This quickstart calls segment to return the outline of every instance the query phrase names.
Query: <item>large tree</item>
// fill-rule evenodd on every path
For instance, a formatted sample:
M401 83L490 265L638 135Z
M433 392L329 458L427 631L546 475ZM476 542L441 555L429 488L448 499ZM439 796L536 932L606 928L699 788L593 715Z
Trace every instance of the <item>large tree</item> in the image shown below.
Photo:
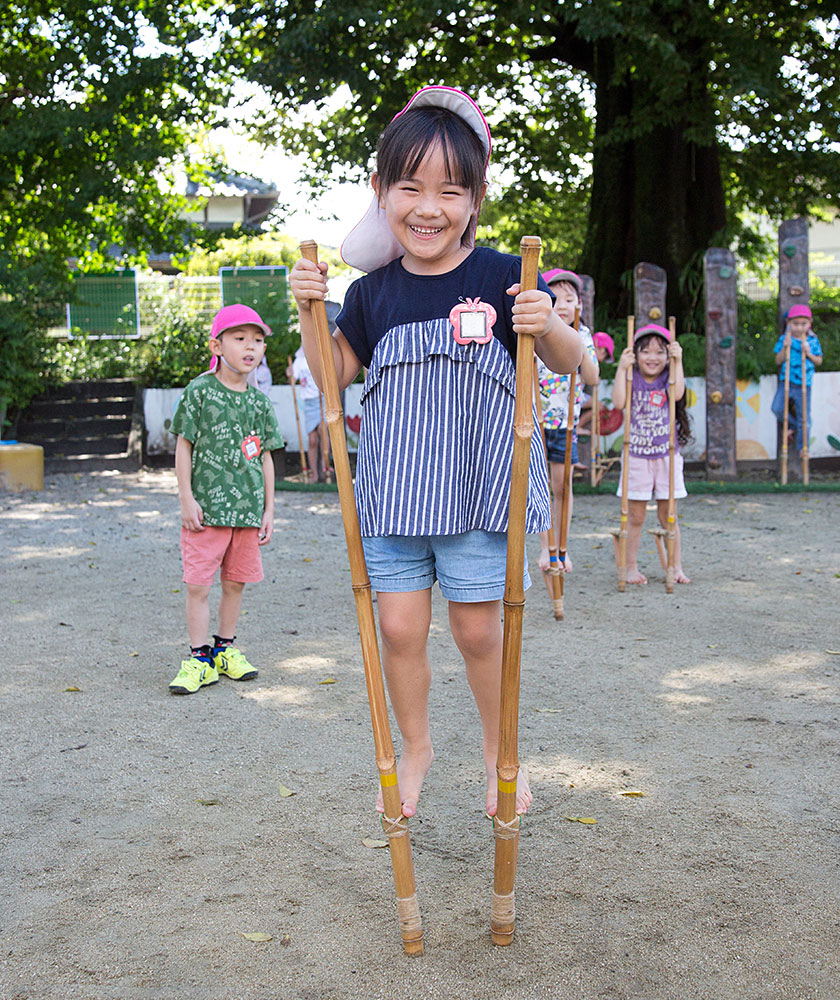
M636 261L647 260L667 269L673 306L688 310L691 293L686 280L709 243L731 243L739 233L741 211L751 207L777 216L806 212L816 201L834 201L840 187L838 61L838 0L775 4L769 0L621 0L437 3L426 0L382 0L376 4L343 0L279 0L257 11L235 2L226 8L241 41L247 75L275 95L277 118L261 123L262 135L310 155L315 178L367 169L377 134L416 87L433 82L461 86L477 98L490 119L495 140L494 159L502 188L486 215L504 244L515 245L515 234L534 227L544 237L552 263L558 257L594 276L600 302L615 316L627 307L628 274ZM329 99L345 84L352 96L337 108ZM296 125L296 111L314 101L306 126Z
M193 128L208 122L208 111L223 95L211 87L215 58L203 38L210 34L209 3L199 0L174 4L161 0L132 3L89 3L78 0L8 0L0 8L0 358L0 398L19 406L39 384L38 353L45 341L37 335L57 317L56 308L67 300L70 257L89 267L114 266L107 253L115 245L131 255L179 245L186 229L178 217L180 201L165 194L168 167L183 159Z

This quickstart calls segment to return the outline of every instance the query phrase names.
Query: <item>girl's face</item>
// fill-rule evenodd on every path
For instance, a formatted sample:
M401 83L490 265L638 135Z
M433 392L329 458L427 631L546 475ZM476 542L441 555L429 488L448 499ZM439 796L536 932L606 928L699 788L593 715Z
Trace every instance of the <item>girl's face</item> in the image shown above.
M448 178L443 152L439 143L434 143L411 177L402 177L386 191L380 192L377 175L373 176L373 185L393 234L406 250L402 265L410 272L420 274L441 274L450 271L468 256L472 248L461 246L461 240L480 204L475 202L469 190Z
M561 281L550 285L551 290L555 295L554 312L558 314L562 320L572 327L574 323L575 311L581 304L576 290L570 282Z
M636 351L636 360L639 371L646 380L653 381L667 366L669 358L668 347L665 341L658 336L652 336L649 341Z
M810 320L806 317L796 317L789 321L789 325L792 335L800 339L806 337L810 329Z

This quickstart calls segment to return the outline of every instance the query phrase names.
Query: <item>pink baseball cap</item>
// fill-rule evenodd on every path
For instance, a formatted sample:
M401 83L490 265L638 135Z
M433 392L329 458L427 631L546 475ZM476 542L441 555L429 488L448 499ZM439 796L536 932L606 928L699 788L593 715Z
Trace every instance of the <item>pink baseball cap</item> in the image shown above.
M812 320L812 313L810 307L804 304L795 304L787 311L787 319L791 319L799 317L804 317Z
M226 330L246 325L252 325L258 327L266 337L272 334L272 329L264 323L258 313L251 307L241 304L232 304L223 307L216 313L212 321L210 339L216 339ZM213 355L210 362L210 367L205 374L214 372L220 363L218 355Z
M605 332L596 332L593 336L593 342L596 347L600 346L607 350L610 362L614 361L614 340L610 335Z
M574 271L559 268L555 268L541 274L548 285L562 281L567 282L574 286L580 298L582 293L582 283L580 277Z
M378 197L374 194L370 205L364 216L343 241L340 252L345 263L360 270L369 272L384 266L405 253L405 249L394 236L388 224L384 210L380 206ZM402 110L395 115L393 121L410 109L427 106L443 107L461 117L477 134L485 150L485 169L490 157L491 143L489 127L477 104L466 94L459 90L444 86L429 86L417 91Z
M671 341L671 333L668 329L657 324L649 324L636 330L634 336L634 344L642 337L648 335L653 334L665 339L669 344Z
M219 337L225 330L242 325L253 325L259 327L266 336L272 333L271 328L263 322L256 310L243 304L231 304L220 309L213 318L211 329L211 340Z

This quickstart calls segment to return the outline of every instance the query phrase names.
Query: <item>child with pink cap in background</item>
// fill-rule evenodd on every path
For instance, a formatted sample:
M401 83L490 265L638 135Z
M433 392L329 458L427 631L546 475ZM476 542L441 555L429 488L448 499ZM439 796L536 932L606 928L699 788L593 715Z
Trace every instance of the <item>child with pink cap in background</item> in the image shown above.
M551 372L542 361L537 360L537 372L541 401L546 450L553 494L553 520L558 548L561 535L561 515L565 485L565 454L568 421L571 413L573 432L571 440L571 467L577 466L578 459L577 425L584 397L584 386L598 383L599 369L596 351L589 328L580 321L579 311L582 304L582 281L575 272L559 267L543 273L543 277L555 297L554 310L566 324L573 325L578 311L578 332L584 349L576 378L574 400L569 399L570 375ZM550 565L548 531L541 535L541 547L538 562L545 575ZM567 534L570 527L574 500L571 482L568 491L568 503L565 509ZM562 568L566 572L571 572L573 567L568 550ZM550 595L552 592L550 579L546 574L545 581Z
M803 355L805 360L805 387L810 390L815 367L822 364L823 354L819 338L812 332L812 313L810 307L804 304L795 304L787 311L785 333L779 337L774 347L776 365L780 366L778 387L772 403L772 411L781 424L784 417L784 384L788 348L790 352L789 391L789 435L796 438L796 449L801 452L803 447L802 394ZM807 392L807 426L811 428L811 393Z
M186 607L190 652L169 687L172 694L190 694L218 681L220 674L239 681L254 679L258 672L234 644L245 584L263 580L260 547L269 543L273 530L274 504L274 467L270 451L284 445L270 400L251 383L265 355L265 339L272 332L254 309L244 305L224 306L213 319L209 344L212 355L211 369L190 382L181 397L169 430L177 436L175 463L181 509L181 550L187 595ZM209 595L216 571L220 570L222 592L218 612L218 633L209 638Z
M486 190L491 133L479 108L466 94L447 86L420 89L386 128L379 142L371 208L341 246L344 261L369 273L350 286L331 341L340 389L346 387L366 367L355 491L367 567L377 602L384 672L402 743L398 774L403 816L413 816L433 756L428 711L431 671L427 647L435 579L449 605L449 620L481 718L487 815L495 815L502 649L501 600L504 594L514 412L516 342L519 333L534 335L536 351L554 371L568 372L581 361L581 338L552 310L552 297L543 281L536 290L520 290L521 258L474 244L478 215ZM299 260L289 279L299 310L303 346L316 382L323 386L310 303L327 297L325 265ZM532 438L526 531L535 533L548 527L549 502L547 474L538 435ZM521 768L516 791L516 812L526 812L533 798Z
M683 459L678 446L690 440L690 423L685 404L686 386L682 363L682 349L665 327L651 323L635 331L633 348L628 347L622 352L612 390L612 401L617 411L629 404L631 408L628 479L627 583L645 585L648 581L636 564L648 500L656 499L658 519L663 528L667 527L669 495L669 437L670 425L669 402L669 362L671 357L676 359L674 392L676 421L674 467L674 497L678 499L687 496L683 474ZM686 584L691 581L682 569L679 521L675 525L674 564L676 583ZM631 399L627 401L627 370L632 367ZM621 496L622 476L616 495Z

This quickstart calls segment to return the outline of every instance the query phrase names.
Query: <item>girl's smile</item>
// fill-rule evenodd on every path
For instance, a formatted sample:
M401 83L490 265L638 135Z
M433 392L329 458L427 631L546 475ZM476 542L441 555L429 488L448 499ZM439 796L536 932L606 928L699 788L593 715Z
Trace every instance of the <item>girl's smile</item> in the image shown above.
M663 371L668 363L668 350L664 343L657 338L653 338L650 343L639 349L637 356L637 361L640 373L648 380L653 380Z
M472 246L462 246L461 240L478 208L468 188L456 183L448 176L445 158L440 144L434 144L410 177L402 178L385 192L378 192L378 179L375 175L373 182L392 232L406 250L402 264L408 271L419 274L441 274L453 269L470 254Z

